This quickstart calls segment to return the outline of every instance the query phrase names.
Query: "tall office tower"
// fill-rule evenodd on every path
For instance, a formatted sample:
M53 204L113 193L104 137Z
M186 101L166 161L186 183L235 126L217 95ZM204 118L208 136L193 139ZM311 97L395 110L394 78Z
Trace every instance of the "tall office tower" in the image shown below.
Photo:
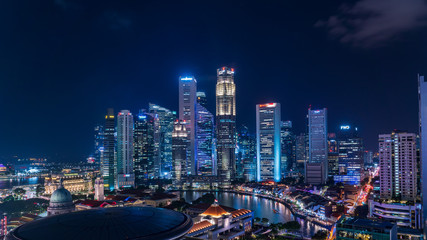
M196 146L197 162L196 171L198 175L216 175L215 168L216 170L215 162L213 158L214 130L214 116L204 107L199 103L196 106Z
M423 76L418 75L418 88L419 110L419 126L420 144L421 178L422 186L421 193L423 210L422 208L423 223L427 222L427 166L427 107L427 83ZM427 226L423 226L425 231L424 233L427 237Z
M280 182L281 178L281 114L280 103L268 103L266 104L258 104L256 107L256 116L257 138L257 181L271 181Z
M328 163L327 154L328 149L327 148L327 109L325 108L323 109L313 110L309 107L308 114L308 124L309 156L308 161L306 164L305 179L307 184L325 184L327 177L327 167Z
M373 152L371 151L364 151L363 156L364 160L364 164L366 165L370 165L373 164Z
M105 197L104 196L104 184L103 179L98 177L98 178L95 179L94 190L95 190L94 199L98 201L104 201Z
M395 131L390 134L383 134L379 135L380 174L380 195L382 199L397 199L409 201L416 201L417 193L417 164L416 141L416 134L412 133L400 132Z
M134 150L133 147L133 138L134 124L133 115L127 110L123 110L119 112L117 119L117 183L116 189L126 187L135 187L135 179L133 165Z
M218 175L222 181L222 187L228 188L231 184L231 180L233 180L235 176L235 160L236 132L236 103L234 77L234 68L230 68L224 67L217 70L216 99L216 126L217 148L217 169Z
M113 190L115 186L116 173L115 160L115 119L114 110L111 108L109 108L105 117L104 134L103 149L101 161L101 170L104 181L104 187L109 190Z
M159 125L159 131L158 129L159 136L155 138L158 139L158 145L157 143L159 149L157 157L160 158L155 161L159 163L159 169L160 171L159 176L163 178L170 178L172 167L172 134L174 126L174 121L176 118L176 112L165 108L155 104L149 103L149 112L156 115L158 119Z
M197 103L204 107L206 107L207 103L207 100L205 92L199 91L196 93L197 99Z
M196 156L195 123L196 113L197 85L197 80L192 76L190 77L180 77L179 90L179 119L186 121L186 128L188 132L189 142L190 145L188 150L189 152L189 158L188 167L191 175L196 175L196 163L197 161Z
M305 167L306 159L306 134L302 133L300 135L296 136L295 144L296 146L296 152L295 150L297 169L301 172L303 172Z
M281 171L282 177L287 177L288 173L291 173L296 170L296 166L295 145L295 136L292 130L292 122L290 121L282 121L281 124Z
M237 143L237 158L236 162L239 164L236 164L237 172L242 171L241 178L243 178L245 182L250 182L256 180L256 139L254 135L250 133L246 126L242 126L238 132Z
M104 126L102 125L97 125L94 129L95 133L94 140L94 155L95 161L97 164L101 164L101 159L104 149L103 150L104 142L103 144L104 138Z
M339 157L338 146L338 142L336 138L336 134L334 133L329 133L328 136L328 179L332 179L333 181L334 176L338 175L339 173Z
M141 185L146 180L151 179L158 178L160 170L158 165L156 165L156 160L159 159L158 154L159 156L158 145L155 141L155 135L157 135L159 131L159 122L158 118L155 114L146 112L145 110L140 110L139 114L135 121L134 132L134 168L136 185Z
M352 127L348 125L341 125L338 133L339 151L339 174L334 177L334 182L341 182L345 184L352 185L356 185L360 184L361 178L363 174L364 165L363 156L363 142L361 138L358 133L357 127Z
M172 135L172 148L173 164L172 179L179 182L188 175L188 169L187 165L189 159L187 155L188 151L187 151L189 144L188 136L188 132L186 129L186 122L182 121L176 120L174 124L174 129Z

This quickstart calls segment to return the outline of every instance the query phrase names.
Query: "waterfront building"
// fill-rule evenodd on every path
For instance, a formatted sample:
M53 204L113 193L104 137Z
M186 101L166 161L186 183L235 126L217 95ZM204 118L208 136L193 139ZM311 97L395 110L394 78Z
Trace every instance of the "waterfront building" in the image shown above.
M157 178L160 176L160 172L159 153L159 148L155 141L160 132L159 128L160 125L159 120L156 114L146 112L145 110L140 110L139 114L135 121L134 130L134 170L136 185L141 185L145 180Z
M214 137L214 118L213 114L209 112L206 108L199 103L197 103L196 108L196 146L197 164L196 168L197 175L216 175L216 166L215 161L213 157Z
M397 240L397 229L396 225L388 222L373 221L371 220L358 218L342 217L338 222L336 226L336 240L359 239L365 239L388 240Z
M196 175L196 165L197 161L196 157L196 141L195 137L196 131L196 125L195 118L196 120L197 87L197 83L196 79L192 76L188 76L184 77L179 77L179 119L186 121L186 128L188 132L189 143L188 154L189 161L187 166L191 175Z
M73 193L88 193L93 191L93 185L92 181L91 176L86 176L76 173L68 173L70 174L64 173L66 174L60 174L52 175L48 177L45 177L44 185L45 189L45 194L50 195L62 186L69 191Z
M190 172L188 168L189 163L188 163L190 159L188 155L188 148L190 145L188 138L188 132L186 129L186 122L182 121L176 120L174 124L174 130L172 134L172 147L173 167L172 178L175 183L181 182Z
M155 162L158 163L159 176L162 177L170 178L172 167L172 134L174 122L176 118L176 112L165 108L155 104L149 103L149 113L154 114L155 117L158 118L158 129L154 138L156 140L156 146L158 146L158 150L155 156L156 158Z
M104 180L104 187L109 190L113 190L115 186L116 173L115 160L115 116L113 108L109 108L105 117L104 133L102 154L101 155L101 174Z
M237 143L238 141L237 148L237 158L236 163L237 175L246 182L251 182L256 180L256 139L254 135L250 133L248 128L242 125L238 132Z
M348 125L341 125L338 133L339 153L339 159L338 164L339 170L339 174L334 177L334 182L341 182L345 184L354 185L358 185L362 179L364 166L363 153L363 145L362 138L359 136L357 127L355 127Z
M117 178L116 189L124 187L135 187L135 178L133 166L134 149L133 148L133 138L134 124L133 115L127 110L123 110L119 112L117 119L117 162L116 166L117 170Z
M84 211L62 214L29 222L16 228L7 234L5 240L35 239L88 240L119 239L142 239L147 240L170 239L182 239L193 226L193 222L190 217L182 213L162 208L144 207L114 207L112 208L98 208Z
M292 121L282 121L281 124L281 177L283 178L288 176L288 173L294 172L298 169L296 168L295 141L295 135L292 130Z
M94 199L98 201L103 201L105 197L104 196L104 190L103 183L103 179L98 177L98 178L95 179L94 189L95 189Z
M47 210L47 212L48 216L61 214L73 212L75 209L72 198L71 193L66 189L64 187L61 180L59 184L59 188L55 190L52 194L49 202L49 206Z
M254 213L250 210L244 209L240 209L229 212L220 206L215 202L205 211L198 216L194 218L194 224L190 231L188 232L187 236L192 238L203 239L215 240L219 239L230 240L235 239L239 237L252 230L252 224L254 217Z
M336 138L336 134L334 133L329 133L328 136L328 179L332 179L333 180L335 176L339 174L339 157L338 146L338 142Z
M236 99L235 94L236 88L234 82L234 69L232 68L223 67L217 70L216 99L216 117L217 159L217 173L220 178L223 179L222 183L223 187L227 188L231 186L231 182L235 177L235 163L236 159L235 155L236 139Z
M309 154L308 161L305 168L305 177L306 183L315 185L320 184L325 184L327 177L328 158L327 133L327 108L312 110L314 109L309 108L308 113L308 138L309 142L308 145L309 150L308 153Z
M382 199L395 199L407 201L417 201L417 163L416 140L416 134L412 133L400 132L395 131L390 134L383 134L379 135L380 174L380 195Z
M421 173L421 182L427 183L427 167L427 151L427 82L424 77L418 74L418 90L419 112L419 124L420 146L420 163L422 167L420 171ZM427 184L422 185L421 195L423 196L422 200L423 212L422 217L423 215L423 222L427 222ZM424 228L425 229L424 233L427 237L427 225L425 225Z
M271 181L280 182L281 178L281 114L280 103L268 103L266 104L258 104L256 107L256 116L257 138L257 181Z

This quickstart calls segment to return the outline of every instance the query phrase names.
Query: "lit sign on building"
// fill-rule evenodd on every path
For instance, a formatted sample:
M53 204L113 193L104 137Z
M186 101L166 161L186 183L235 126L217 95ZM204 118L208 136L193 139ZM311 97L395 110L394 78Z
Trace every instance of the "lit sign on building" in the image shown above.
M266 104L260 104L259 107L261 108L266 107L271 108L272 107L276 107L276 103L268 103Z
M349 130L350 128L350 126L348 125L344 125L340 126L340 129L343 130Z
M191 77L183 77L182 76L181 81L190 81L194 79Z

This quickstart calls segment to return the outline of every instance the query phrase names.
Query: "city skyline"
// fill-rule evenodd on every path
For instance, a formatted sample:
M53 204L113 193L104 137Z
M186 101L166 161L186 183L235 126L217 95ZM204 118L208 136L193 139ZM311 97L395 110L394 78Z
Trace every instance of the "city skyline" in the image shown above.
M343 42L328 35L328 29L320 26L332 16L339 14L341 3L329 3L312 2L313 6L308 12L304 3L276 3L260 6L247 2L232 2L222 14L223 18L217 19L201 14L207 8L218 12L222 4L182 4L134 3L125 7L117 3L110 6L98 6L100 2L76 3L68 1L44 2L38 5L28 0L29 7L20 21L18 15L4 9L21 9L15 2L4 3L2 15L10 27L5 28L1 60L5 63L0 68L2 109L11 116L0 120L2 135L0 142L2 156L21 155L44 155L56 160L82 161L90 153L94 124L102 124L105 109L109 107L116 109L128 109L134 114L151 102L178 112L177 77L193 75L198 79L198 88L206 92L209 112L214 112L215 68L228 66L236 69L237 115L237 126L244 124L255 132L255 105L264 102L282 102L282 120L292 120L296 132L304 132L306 111L309 105L329 108L329 130L350 122L357 125L368 149L376 151L377 134L391 131L396 128L412 132L417 131L416 75L427 73L423 44L426 34L411 25L409 32L397 31L378 45L358 46ZM65 138L55 131L65 125L71 125L73 134ZM215 34L221 26L230 26L224 30L230 36L226 41ZM167 24L150 27L145 24L148 18L155 22L165 18ZM259 22L239 20L246 19L259 7ZM33 120L31 126L22 123L29 117ZM162 11L155 17L152 12L161 7ZM158 32L154 31L157 26L162 26ZM28 9L43 9L43 11L32 11ZM390 120L383 122L382 117ZM257 46L264 46L258 51Z

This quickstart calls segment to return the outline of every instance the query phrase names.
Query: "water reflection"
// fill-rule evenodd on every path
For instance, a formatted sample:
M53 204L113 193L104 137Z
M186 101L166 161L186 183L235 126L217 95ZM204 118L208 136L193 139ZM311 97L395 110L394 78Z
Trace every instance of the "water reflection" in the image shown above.
M310 222L307 222L301 219L294 217L290 210L280 203L267 199L255 196L248 195L244 195L232 193L220 192L213 192L217 199L219 204L232 207L238 209L243 208L253 210L255 217L263 218L267 218L273 223L285 222L289 221L296 220L302 225L303 234L311 236L317 231L322 229L322 228ZM182 192L182 196L187 202L191 202L202 196L205 192L190 191ZM272 210L276 210L279 212L277 214Z
M44 184L44 178L32 177L33 178L29 178L11 179L0 179L0 189L10 189L16 186L30 185L39 184Z

